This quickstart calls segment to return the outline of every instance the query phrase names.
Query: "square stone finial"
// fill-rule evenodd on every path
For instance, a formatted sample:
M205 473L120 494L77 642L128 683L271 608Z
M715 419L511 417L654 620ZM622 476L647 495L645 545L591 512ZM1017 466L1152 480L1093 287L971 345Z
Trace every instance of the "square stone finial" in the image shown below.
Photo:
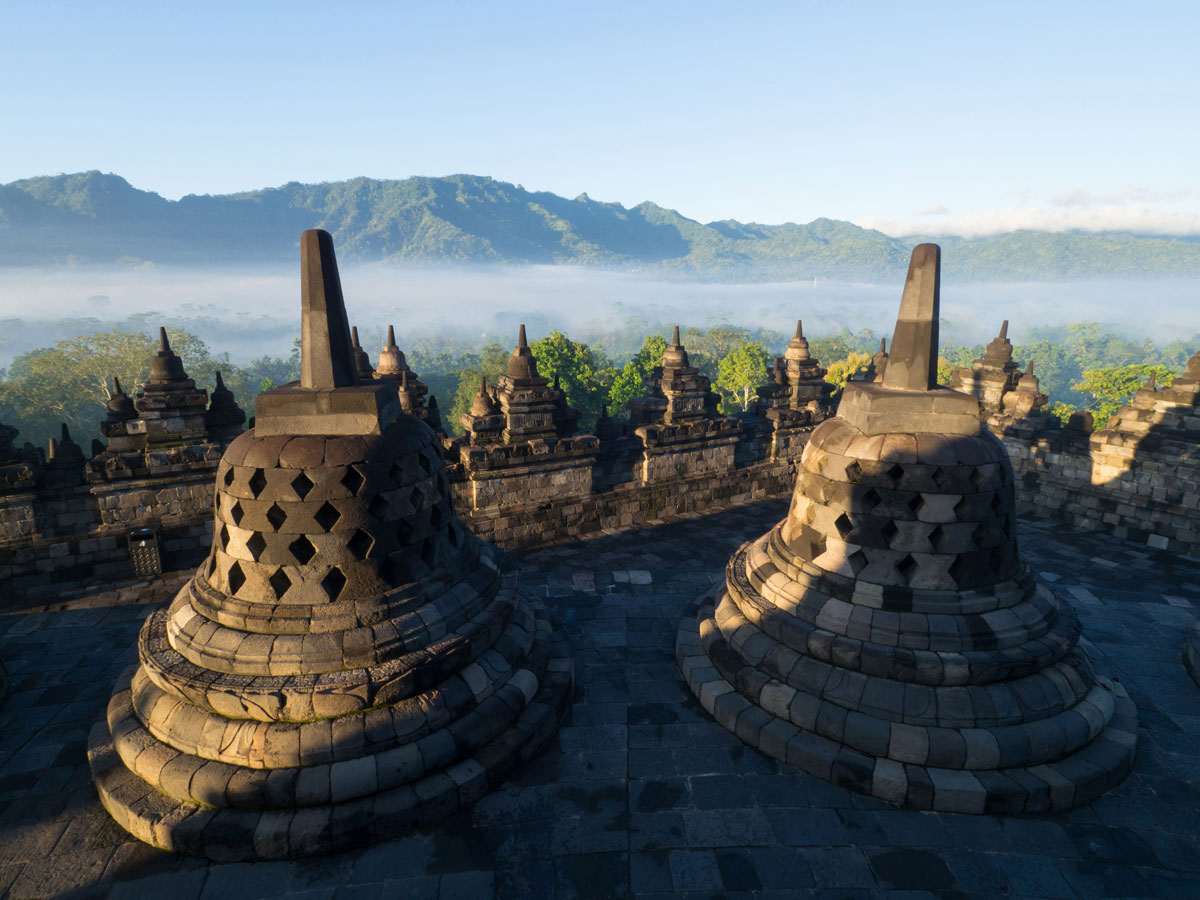
M912 391L931 391L937 385L937 360L939 337L940 289L940 246L927 242L917 246L912 253L883 383L883 387Z
M323 230L308 230L301 236L302 325L301 380L263 393L257 399L255 433L259 435L356 435L379 434L402 413L395 381L357 378L358 365L341 289L332 238Z
M302 311L301 387L311 389L329 389L356 385L357 369L332 238L327 231L312 229L301 235Z

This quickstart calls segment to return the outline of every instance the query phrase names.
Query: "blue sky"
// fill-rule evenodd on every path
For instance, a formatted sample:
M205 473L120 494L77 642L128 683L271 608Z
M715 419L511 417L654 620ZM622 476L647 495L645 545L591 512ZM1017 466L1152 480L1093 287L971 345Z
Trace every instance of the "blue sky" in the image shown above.
M1021 227L1116 229L1200 234L1200 3L621 3L160 3L5 3L0 106L0 180L99 168L171 198L359 176L386 178L471 172L558 193L632 204L651 199L699 220L802 221L828 215L891 231L986 233Z

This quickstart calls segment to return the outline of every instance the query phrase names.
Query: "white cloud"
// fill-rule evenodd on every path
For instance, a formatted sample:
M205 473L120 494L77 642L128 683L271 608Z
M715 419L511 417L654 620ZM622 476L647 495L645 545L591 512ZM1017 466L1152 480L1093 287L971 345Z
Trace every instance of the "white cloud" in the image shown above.
M1082 187L1068 189L1053 196L1050 201L1053 205L1069 207L1090 207L1095 206L1167 203L1191 197L1197 192L1185 188L1165 190L1158 190L1142 186L1126 186L1116 191L1094 195Z
M1200 215L1179 210L1154 208L1141 204L1127 204L1111 202L1094 206L1094 199L1083 190L1060 193L1053 201L1057 208L1034 206L1017 206L988 211L947 216L935 223L939 233L978 237L1020 230L1105 232L1118 231L1157 235L1200 235ZM865 218L856 223L895 236L928 232L932 223L914 218L906 219Z
M943 204L932 204L913 211L912 215L917 216L937 216L949 214L950 210Z

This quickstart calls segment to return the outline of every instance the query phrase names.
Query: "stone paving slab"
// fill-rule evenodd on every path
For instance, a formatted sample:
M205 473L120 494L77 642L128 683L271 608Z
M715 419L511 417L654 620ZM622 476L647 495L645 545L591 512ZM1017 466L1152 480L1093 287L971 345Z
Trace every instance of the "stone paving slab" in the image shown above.
M1088 806L1064 815L1027 819L904 811L829 785L751 750L708 717L684 685L672 657L676 626L700 596L723 578L725 562L738 545L784 516L787 503L773 501L641 531L610 535L524 554L524 587L563 617L577 657L574 711L554 742L510 782L471 809L412 837L343 854L283 863L215 864L159 852L132 840L105 815L89 780L85 749L88 729L101 718L117 674L133 659L137 630L150 608L133 589L97 592L0 615L0 654L7 662L13 692L0 710L0 897L341 898L429 898L752 897L757 898L1200 897L1200 691L1183 670L1180 649L1200 610L1200 562L1038 522L1021 524L1023 556L1076 608L1099 668L1118 677L1140 708L1139 749L1133 773L1121 786ZM141 587L160 603L174 582L169 576Z

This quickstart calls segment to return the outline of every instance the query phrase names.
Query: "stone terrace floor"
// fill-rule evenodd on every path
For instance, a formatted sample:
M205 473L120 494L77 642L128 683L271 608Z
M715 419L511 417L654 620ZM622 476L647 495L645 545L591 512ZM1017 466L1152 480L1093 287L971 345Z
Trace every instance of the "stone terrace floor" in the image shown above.
M545 600L565 620L576 656L577 687L572 717L530 767L470 810L413 837L337 856L279 863L213 864L155 851L131 839L104 814L90 783L85 757L86 732L102 716L116 673L134 658L135 635L150 606L139 597L162 598L179 578L71 599L64 608L0 615L0 653L9 667L13 692L0 711L0 897L303 898L564 898L621 896L891 898L1012 897L1200 897L1200 690L1187 678L1180 660L1186 629L1200 613L1200 562L1039 523L1022 524L1023 556L1078 609L1100 671L1118 676L1139 705L1141 732L1135 772L1117 790L1073 813L1034 820L902 811L826 784L746 748L705 714L684 687L672 659L676 625L716 581L735 546L783 517L787 503L773 501L642 531L611 535L522 555L525 588Z

